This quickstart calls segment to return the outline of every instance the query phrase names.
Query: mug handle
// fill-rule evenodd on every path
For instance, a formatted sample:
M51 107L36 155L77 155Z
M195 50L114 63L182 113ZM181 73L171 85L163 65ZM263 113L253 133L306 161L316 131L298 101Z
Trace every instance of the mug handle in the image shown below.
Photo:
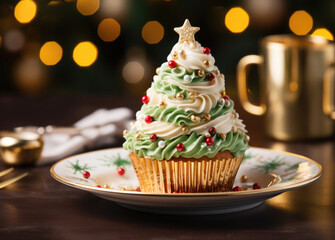
M332 119L335 120L335 107L333 102L334 100L334 89L335 85L334 80L332 83L331 70L335 70L335 63L333 63L329 65L324 75L323 84L323 109L324 113ZM333 88L330 87L333 85Z
M238 94L242 105L245 110L252 114L257 115L263 115L266 111L266 105L264 104L260 104L259 106L254 104L249 101L247 90L247 77L248 67L253 64L259 65L263 63L263 59L261 56L257 55L247 55L240 60L237 66L237 82Z

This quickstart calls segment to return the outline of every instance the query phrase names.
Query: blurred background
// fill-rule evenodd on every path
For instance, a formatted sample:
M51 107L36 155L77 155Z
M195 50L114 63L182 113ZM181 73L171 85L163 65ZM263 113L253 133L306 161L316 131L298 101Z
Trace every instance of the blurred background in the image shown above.
M210 48L220 70L225 74L227 90L234 92L236 66L240 58L248 54L258 53L259 41L263 36L273 34L320 35L332 41L335 30L335 1L327 0L312 1L300 0L291 1L285 0L212 0L208 1L176 0L54 0L50 1L24 0L2 0L0 6L0 95L21 95L31 97L48 95L132 95L141 96L150 85L156 68L164 62L173 46L178 40L178 35L172 28L181 26L187 17L193 26L199 26L202 30L196 34L196 38L202 45Z

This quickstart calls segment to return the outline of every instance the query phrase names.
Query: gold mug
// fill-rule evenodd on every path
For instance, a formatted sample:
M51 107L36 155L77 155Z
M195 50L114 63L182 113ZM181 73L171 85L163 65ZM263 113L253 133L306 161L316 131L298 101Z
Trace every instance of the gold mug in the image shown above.
M260 55L249 55L242 58L238 64L237 69L237 81L239 97L243 107L247 111L255 115L264 115L265 119L265 132L272 137L281 140L289 140L319 138L329 137L333 135L334 131L335 110L334 103L334 95L335 45L324 38L318 37L301 37L290 35L272 35L262 39L260 43ZM260 75L260 105L249 102L247 83L247 75L249 66L253 64L259 65Z

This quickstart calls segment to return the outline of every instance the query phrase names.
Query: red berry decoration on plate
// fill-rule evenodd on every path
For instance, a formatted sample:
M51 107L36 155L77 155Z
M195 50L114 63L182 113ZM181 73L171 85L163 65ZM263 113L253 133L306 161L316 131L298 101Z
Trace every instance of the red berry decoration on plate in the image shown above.
M153 118L149 115L148 114L145 118L145 122L149 124L150 123L153 121Z
M150 99L149 97L145 95L145 96L142 97L142 101L144 105L145 104L149 103Z
M216 134L216 132L217 132L215 127L211 127L208 132L212 135L212 136Z
M230 99L227 95L222 98L226 101L230 101Z
M85 178L89 178L90 177L90 173L88 171L84 171L83 174L84 179Z
M170 60L168 63L168 65L171 69L175 68L177 64L176 63L174 60Z
M101 188L101 186L100 185L96 185L97 188Z
M210 81L214 80L215 76L213 73L211 73L207 76Z
M177 150L179 151L183 151L184 149L184 144L182 143L178 143L176 146Z
M122 175L120 176L124 175L125 171L123 168L119 168L117 171L119 175Z
M235 186L233 189L233 191L241 191L241 188L239 186Z
M154 142L157 140L157 135L153 133L153 134L150 135L150 139L153 143Z
M261 187L259 183L254 183L253 185L253 189L261 189Z
M213 145L214 141L213 138L209 137L207 138L206 139L206 144L209 146Z
M204 47L203 49L203 53L206 54L210 54L211 52L211 51L208 47Z
M177 192L178 191L173 191L172 194L176 194Z

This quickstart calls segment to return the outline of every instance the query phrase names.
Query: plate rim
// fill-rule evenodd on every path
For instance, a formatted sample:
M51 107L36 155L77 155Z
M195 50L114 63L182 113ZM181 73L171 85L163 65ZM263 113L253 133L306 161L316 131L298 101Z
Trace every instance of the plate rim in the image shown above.
M303 181L290 184L286 186L272 186L271 188L253 189L252 191L224 192L202 193L185 193L181 194L167 193L155 193L134 191L118 190L116 189L100 188L79 183L76 183L70 180L64 178L57 174L54 170L57 164L59 164L62 162L74 157L91 153L112 150L125 150L121 147L113 147L115 148L110 148L95 150L69 156L58 161L54 163L50 169L50 175L57 181L66 185L71 186L75 188L92 192L96 194L100 192L105 193L110 193L122 195L136 195L158 197L191 197L198 197L221 196L256 195L262 193L269 193L283 192L287 190L290 190L307 185L319 179L322 175L323 169L321 164L312 159L305 156L281 150L272 149L259 147L251 147L248 149L256 149L274 152L285 154L301 158L316 165L318 168L318 173L310 178Z

